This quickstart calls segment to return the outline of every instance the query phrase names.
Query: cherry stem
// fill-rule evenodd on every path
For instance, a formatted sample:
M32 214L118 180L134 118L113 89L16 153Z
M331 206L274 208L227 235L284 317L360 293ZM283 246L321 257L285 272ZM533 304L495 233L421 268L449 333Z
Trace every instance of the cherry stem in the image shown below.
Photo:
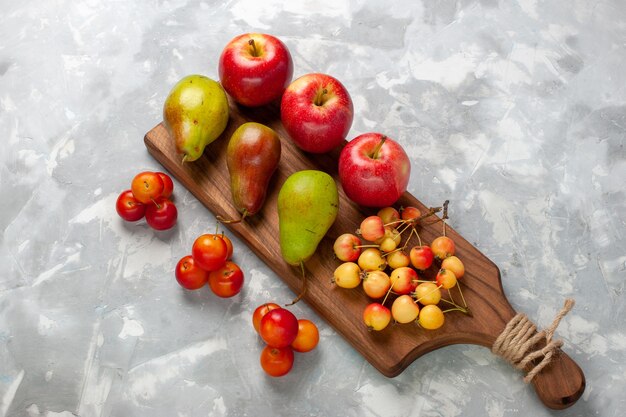
M305 271L304 264L303 262L300 262L300 267L303 280L301 292L293 299L291 303L287 304L285 304L285 306L289 306L293 305L299 301L305 294L307 290L307 275Z
M321 106L324 102L323 98L328 92L329 91L325 88L321 89L323 90L318 90L318 92L315 98L314 103L317 106Z
M372 159L378 159L379 153L381 149L387 138L385 135L383 135L380 140L380 141L376 146L371 156Z
M398 230L398 232L400 235L410 227L412 226L410 224L406 224L404 225L403 226L401 230Z
M382 226L385 227L390 226L399 223L406 223L406 220L404 220L400 219L400 220L393 221L385 224Z
M404 246L402 248L404 251L408 245L413 234L413 233L417 234L417 230L416 232L415 228L412 228L410 233L408 237L405 242ZM419 238L419 235L418 236Z
M450 299L453 303L457 304L456 303L454 299L451 291L449 290L451 289L448 289L448 293L450 297Z
M390 222L383 225L384 227L393 225L400 224L400 227L397 232L401 235L404 231L410 227L414 228L416 224L420 222L421 220L431 216L442 210L442 207L431 207L428 212L424 214L417 218L409 219L402 219ZM357 230L357 234L360 234L360 230Z
M388 256L394 253L402 250L402 248L397 248L391 251L387 252L386 252L381 255L383 258Z
M435 207L433 208L431 207L428 212L422 215L418 218L416 219L412 219L411 222L417 223L424 219L425 219L434 215L443 209L441 208L443 207ZM443 220L440 218L435 218L437 219L433 221L428 223L425 223L425 225L429 225L434 224Z
M448 300L442 298L441 301L450 304L456 308L454 308L455 312L457 310L462 312L465 314L471 316L469 317L473 317L473 315L469 307L465 307L465 308Z
M457 286L459 290L460 295L463 302L464 307L467 308L468 308L467 302L466 301L463 295L463 293L461 287L461 283L459 282L458 281Z
M354 248L380 248L380 245L372 244L370 245L356 245L352 247Z
M420 247L422 246L422 242L419 234L416 230L416 235L418 239L418 246Z
M444 313L446 313L454 311L459 311L465 314L469 314L470 313L466 310L460 307L457 307L453 308L441 311Z
M443 204L443 212L441 220L443 221L443 236L446 236L446 221L449 217L448 216L448 210L449 200L445 200Z
M259 56L256 47L254 39L250 39L248 42L248 43L252 48L252 54L254 57L258 57Z
M160 209L161 207L154 198L150 197L151 201L156 205L157 209Z
M442 207L431 207L428 212L422 215L417 219L420 220L421 220L431 216L437 213L442 210Z
M397 276L395 281L394 279L394 282L392 282L381 304L384 305L389 295L392 291L393 284L397 281Z

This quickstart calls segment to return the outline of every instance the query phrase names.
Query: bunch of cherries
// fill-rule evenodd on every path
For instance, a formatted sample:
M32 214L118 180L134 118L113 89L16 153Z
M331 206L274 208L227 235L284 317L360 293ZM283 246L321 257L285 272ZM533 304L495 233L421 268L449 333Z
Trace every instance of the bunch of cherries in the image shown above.
M255 309L252 319L254 328L266 344L261 354L260 359L261 366L268 375L278 377L286 375L292 368L294 361L294 352L308 352L314 349L319 341L319 334L317 326L308 319L297 319L295 315L288 310L274 303L265 303Z
M225 234L203 234L194 241L191 255L187 255L180 259L176 266L175 275L178 283L184 288L190 290L198 290L208 283L213 293L218 296L224 298L233 297L241 291L244 281L244 274L238 265L231 261L233 250L232 242Z
M384 207L375 215L364 218L355 234L349 233L343 234L335 240L333 248L335 257L344 262L334 270L333 281L339 288L355 288L361 285L367 296L373 299L383 301L370 303L363 312L363 320L370 330L382 330L387 327L392 318L398 323L406 323L417 322L423 329L439 329L444 323L444 313L458 311L466 314L470 313L457 280L464 276L465 269L461 260L455 256L455 245L453 240L445 235L448 201L443 205L444 213L442 218L435 221L443 221L443 234L432 241L430 245L423 245L417 229L422 221L440 211L441 207L431 209L423 215L420 210L414 207L403 208L399 211L392 207ZM434 280L421 279L419 274L432 267L435 261L440 262L438 271ZM462 305L456 303L450 290L456 287L462 301ZM407 252L412 236L417 236L418 243ZM402 245L402 235L408 231L409 235ZM449 299L442 297L442 289L447 291ZM390 309L385 304L393 299ZM446 304L447 308L441 309L441 304ZM363 244L361 238L369 243Z
M116 211L124 220L133 222L142 219L144 215L149 226L156 230L165 230L169 229L175 225L177 218L177 208L170 198L173 191L173 181L168 175L162 172L141 172L134 177L131 183L131 188L122 192L119 196L116 202Z

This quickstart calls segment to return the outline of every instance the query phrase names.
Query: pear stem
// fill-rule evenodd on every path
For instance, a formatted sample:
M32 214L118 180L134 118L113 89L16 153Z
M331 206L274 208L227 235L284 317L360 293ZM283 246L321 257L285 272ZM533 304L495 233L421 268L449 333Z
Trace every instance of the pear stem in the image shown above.
M299 265L300 267L303 280L301 292L293 299L291 303L287 304L285 304L285 306L289 306L293 305L299 301L306 293L307 289L307 275L305 271L304 265L305 264L301 261Z
M254 57L258 57L259 56L255 43L254 39L250 39L248 42L248 43L252 48L252 54Z
M248 214L247 208L243 210L242 216L238 219L227 219L223 217L220 215L216 216L216 218L220 223L225 224L235 224L243 222L246 217Z
M384 134L381 138L379 143L375 147L371 157L373 159L378 159L379 153L381 149L387 138Z
M316 106L320 106L324 103L323 98L328 92L326 88L323 89L318 91L318 92L315 98L314 103Z

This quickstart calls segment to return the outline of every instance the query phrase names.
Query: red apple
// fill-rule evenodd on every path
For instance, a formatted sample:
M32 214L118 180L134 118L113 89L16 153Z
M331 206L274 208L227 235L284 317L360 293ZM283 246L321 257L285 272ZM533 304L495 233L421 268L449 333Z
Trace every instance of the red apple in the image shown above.
M390 138L379 133L366 133L355 138L346 145L340 154L338 172L342 186L347 196L357 204L370 207L385 207L394 204L406 190L410 174L410 161L402 146Z
M326 74L313 73L302 76L289 85L283 95L281 103L281 119L285 128L295 143L305 151L315 153L325 153L341 144L344 140L351 126L353 118L353 105L349 94L343 85L336 79Z
M236 37L229 42L223 50L219 60L219 75L221 83L225 90L237 103L250 107L261 106L279 98L291 81L293 73L293 64L291 56L286 46L278 39L271 35L255 33L248 33Z

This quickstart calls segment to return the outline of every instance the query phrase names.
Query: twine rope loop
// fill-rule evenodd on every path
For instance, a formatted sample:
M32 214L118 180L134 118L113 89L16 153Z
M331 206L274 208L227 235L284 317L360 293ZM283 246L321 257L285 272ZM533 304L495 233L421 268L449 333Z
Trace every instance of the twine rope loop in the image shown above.
M524 378L524 382L528 383L546 366L551 362L556 352L563 344L562 340L552 340L553 335L561 320L574 306L574 299L566 299L564 305L548 328L538 332L536 327L525 314L519 313L512 318L498 337L492 347L492 352L502 357L518 369L523 370L529 365L533 365ZM545 340L545 347L538 349L534 348L541 340ZM542 359L536 362L540 358Z

